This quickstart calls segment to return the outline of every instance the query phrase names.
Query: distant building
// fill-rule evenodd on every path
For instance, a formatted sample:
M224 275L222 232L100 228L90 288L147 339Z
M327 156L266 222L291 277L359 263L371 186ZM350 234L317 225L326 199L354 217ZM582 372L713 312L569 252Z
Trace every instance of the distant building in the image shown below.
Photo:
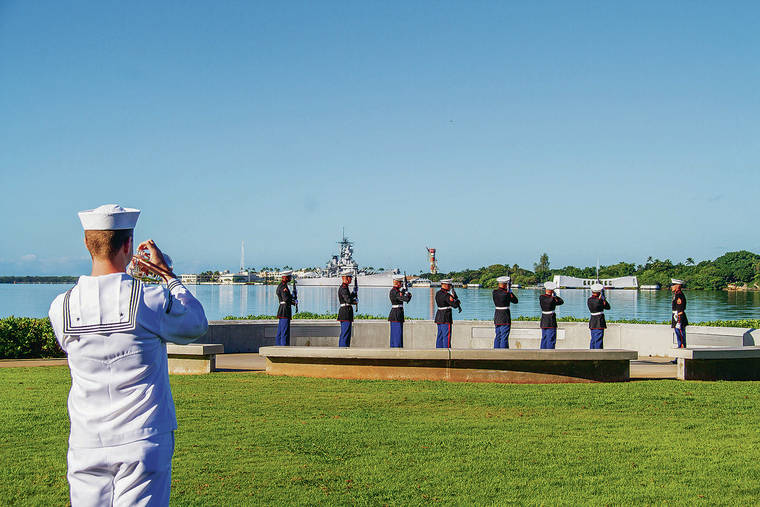
M250 283L255 282L260 280L259 276L254 273L247 271L241 271L237 273L230 273L229 271L225 271L219 275L219 283L224 284L234 284L241 283L239 284Z
M584 279L561 275L555 275L553 280L558 288L572 288L589 289L592 284L597 283L597 279ZM626 277L598 279L598 283L602 284L605 289L638 289L638 284L637 277L633 276L626 276Z
M180 274L180 279L183 284L188 285L193 285L203 283L207 283L211 282L211 275L197 274Z

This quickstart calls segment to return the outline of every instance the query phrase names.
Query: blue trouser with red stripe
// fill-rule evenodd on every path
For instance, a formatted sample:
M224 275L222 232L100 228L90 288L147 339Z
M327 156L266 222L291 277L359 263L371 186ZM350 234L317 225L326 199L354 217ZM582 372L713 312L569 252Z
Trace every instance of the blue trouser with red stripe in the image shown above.
M350 347L351 336L352 332L352 321L340 321L340 328L341 326L339 341L339 347Z
M437 325L436 348L451 348L451 330L452 324L448 323L439 323Z
M403 322L390 321L390 347L392 348L403 347Z
M494 348L503 348L508 349L509 345L508 340L511 328L511 325L495 325L495 331Z
M542 328L542 337L540 347L542 349L555 349L557 329L555 328Z
M279 319L278 327L275 344L278 346L290 346L290 319L284 318Z
M684 326L682 329L680 329L674 328L678 346L680 348L686 348L686 330Z
M592 349L603 349L603 345L604 329L591 329L590 332L591 336L590 347Z

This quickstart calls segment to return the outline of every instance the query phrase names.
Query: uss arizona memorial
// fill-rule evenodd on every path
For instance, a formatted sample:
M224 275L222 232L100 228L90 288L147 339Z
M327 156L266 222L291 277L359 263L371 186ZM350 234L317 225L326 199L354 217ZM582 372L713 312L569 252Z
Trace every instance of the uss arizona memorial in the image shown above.
M590 288L592 284L597 283L596 279L586 279L578 278L562 275L555 275L553 280L558 288L579 288L581 289ZM604 279L599 279L598 283L601 283L605 289L636 289L639 287L637 277L635 276L627 276L623 277Z

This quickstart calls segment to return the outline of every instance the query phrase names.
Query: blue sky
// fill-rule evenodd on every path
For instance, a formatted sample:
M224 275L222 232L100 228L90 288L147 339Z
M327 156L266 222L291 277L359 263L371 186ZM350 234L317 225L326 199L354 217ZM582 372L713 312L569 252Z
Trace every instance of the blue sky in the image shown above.
M546 250L553 266L644 261L648 255L676 260L713 258L731 249L759 250L757 192L760 181L760 4L753 2L237 2L29 2L0 0L0 274L79 274L89 266L76 211L111 202L143 209L136 239L151 237L174 257L178 271L237 268L243 239L249 265L322 265L333 252L342 226L356 243L356 258L362 265L395 266L415 273L425 266L425 245L437 247L443 271L505 262L529 266Z

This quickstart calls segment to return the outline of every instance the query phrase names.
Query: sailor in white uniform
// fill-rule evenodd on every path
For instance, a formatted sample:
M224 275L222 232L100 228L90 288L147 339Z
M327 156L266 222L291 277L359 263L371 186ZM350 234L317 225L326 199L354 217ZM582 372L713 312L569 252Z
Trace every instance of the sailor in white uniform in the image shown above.
M79 216L85 231L85 243L92 257L92 275L80 277L76 286L53 300L49 315L57 340L67 355L72 381L68 404L71 425L68 455L68 477L72 506L135 505L168 505L176 418L168 377L166 342L186 344L205 334L208 324L202 306L172 273L152 239L139 246L151 254L148 269L164 278L166 286L152 285L146 286L125 272L133 253L133 232L140 210L105 204L97 209L80 212Z

